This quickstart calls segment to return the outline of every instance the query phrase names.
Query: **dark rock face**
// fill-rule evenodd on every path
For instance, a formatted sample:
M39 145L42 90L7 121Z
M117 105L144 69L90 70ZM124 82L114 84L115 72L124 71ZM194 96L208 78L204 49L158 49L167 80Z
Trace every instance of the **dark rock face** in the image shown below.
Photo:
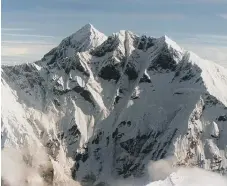
M117 65L110 65L112 64L108 65L102 68L99 74L99 78L100 77L106 80L112 80L112 79L116 81L118 81L120 77L120 75L119 66Z
M114 139L116 141L121 138L124 134L124 133L119 132L119 128L116 128L114 132L112 134L112 139Z
M1 66L1 67L3 70L2 77L7 78L5 79L10 80L11 83L16 83L16 84L20 90L21 90L29 96L34 96L34 94L42 92L43 84L45 81L38 71L34 65L26 64L20 64L22 65L10 66Z
M51 65L55 63L58 57L57 53L54 53L53 57L51 59L47 64L47 65ZM44 59L45 59L45 58L44 57Z
M55 87L53 87L53 93L56 95L60 96L65 94L69 92L70 91L72 91L67 89L68 90L60 90Z
M53 87L53 93L56 95L60 96L66 94L71 91L74 91L81 95L83 98L94 106L95 106L95 102L94 101L91 93L87 90L82 87L78 86L75 86L75 87L71 89L61 90L60 90L55 87Z
M56 47L51 50L46 54L45 54L41 60L41 61L45 61L48 56L50 56L54 55L57 51L57 47Z
M202 83L202 79L199 75L201 74L201 69L196 65L191 64L189 61L189 54L186 53L183 57L181 61L178 65L175 71L175 74L172 80L173 81L177 79L180 81L178 82L183 82L188 81L193 79L194 83Z
M124 127L125 126L130 127L131 125L131 121L122 121L119 125L119 127Z
M140 134L135 137L136 138L130 139L128 140L120 143L121 148L123 148L125 150L131 155L135 157L137 157L141 150L141 147L142 149L144 143L148 140L149 136L149 133L147 136L146 134L140 135Z
M157 40L154 38L148 37L146 48L146 50L151 47L154 46L154 42Z
M73 57L67 58L67 59L62 61L61 64L61 68L63 68L65 70L66 74L69 74L71 70L77 70L87 77L90 77L89 71L87 71L85 67L82 64L77 54Z
M114 51L114 49L118 46L119 42L118 38L115 36L109 36L107 40L102 44L98 47L90 52L90 54L97 57L101 57L105 55L106 53Z
M120 96L116 96L115 98L114 105L116 105L119 101L121 98Z
M190 70L188 72L188 73L181 78L180 82L186 81L191 79L196 76L194 75L196 74L192 74L194 73Z
M145 51L149 48L153 46L154 46L154 42L157 40L154 38L148 37L144 35L142 36L138 39L137 47L139 50L143 50Z
M138 73L135 68L135 67L132 66L128 64L126 68L125 73L128 77L129 80L133 80L137 79L138 75Z
M179 57L177 52L173 49L171 48L167 49L169 48L166 46L165 46L157 57L149 67L148 70L157 70L155 71L164 70L175 71L176 67L177 67L177 63L174 58L178 58Z
M217 100L218 99L213 96L208 94L205 96L205 105L210 105L210 106L219 104L220 102Z
M85 162L88 158L88 148L85 148L85 152L83 153L79 153L75 155L75 161L79 162L81 160L83 162Z
M143 133L143 134L139 132L138 133L135 137L124 141L121 141L124 134L122 134L118 131L122 127L129 127L131 126L131 122L122 121L119 126L120 128L119 129L117 128L113 134L114 139L115 137L116 149L117 147L119 153L121 152L122 155L116 158L115 161L115 166L118 175L124 178L126 178L130 176L142 176L144 173L144 164L142 163L143 159L147 156L151 156L150 157L149 159L156 160L165 157L168 150L171 144L173 139L176 135L177 131L177 129L173 130L164 142L163 143L161 139L165 136L162 136L165 134L161 131L152 131L152 130L147 133Z
M82 65L80 60L78 56L76 55L73 57L68 57L63 59L63 58L61 59L55 56L53 56L49 62L46 64L49 66L48 69L53 69L55 68L59 70L63 69L65 72L65 73L69 75L72 69L73 70L77 70L87 77L89 77L90 76L89 71L87 71L83 65ZM57 58L58 62L56 64L56 60Z
M80 92L80 94L85 100L89 102L95 107L95 102L93 100L92 94L87 90L82 90L84 91Z
M77 126L78 125L74 125L69 129L68 130L68 134L72 136L80 136L81 134Z
M72 128L69 128L66 132L62 132L58 133L58 140L65 144L69 151L70 149L70 148L74 146L78 146L79 142L81 138L81 133L78 128L76 124L75 124L70 127ZM75 118L74 118L69 122L71 123L75 123ZM74 158L76 157L73 157L74 155L74 151L72 154L73 159Z
M79 63L77 63L75 67L77 70L83 73L84 73L85 76L89 77L90 76L89 72L87 72L85 68Z
M117 159L117 163L122 164L122 167L118 167L116 168L118 175L121 175L121 177L126 178L131 177L129 176L138 177L143 175L144 165L140 165L139 163L135 164L135 159L129 159L126 157L122 158Z
M61 105L60 102L56 99L53 100L55 106L58 107L62 106Z
M79 42L73 43L72 42L72 37L74 36L70 36L66 38L62 40L62 41L59 45L59 46L54 48L49 52L45 55L44 56L41 60L41 61L45 61L48 57L51 57L50 61L46 64L49 65L53 65L56 61L60 61L67 57L71 57L67 55L67 52L68 48L73 48L75 51L75 53L84 51L84 49L82 45L83 44Z
M219 116L217 119L217 121L224 121L222 122L227 121L227 114L225 115Z
M100 144L98 143L102 140L103 132L103 131L99 131L95 137L92 141L92 144Z
M59 132L57 136L59 140L63 140L64 136L64 132L60 132L60 134Z
M151 81L150 77L147 76L149 75L143 74L143 76L140 80L139 83L151 83Z

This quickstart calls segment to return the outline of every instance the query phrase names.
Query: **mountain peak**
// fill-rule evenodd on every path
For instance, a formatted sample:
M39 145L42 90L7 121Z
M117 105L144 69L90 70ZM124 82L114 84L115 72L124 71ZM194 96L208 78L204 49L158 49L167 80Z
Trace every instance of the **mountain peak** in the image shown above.
M99 32L92 24L88 23L87 24L80 28L77 32L80 31L86 32L97 31Z
M104 34L96 29L92 24L88 23L82 27L77 31L64 39L63 39L58 48L66 50L65 54L67 57L71 56L76 52L82 52L98 46L106 40L108 38Z
M80 39L79 40L83 38L91 38L96 36L100 36L105 37L103 36L107 37L105 35L95 28L92 24L89 23L85 25L78 30L78 31L71 35L71 37L76 37L76 39Z
M167 46L172 48L179 52L183 52L183 49L174 41L166 35L165 35L160 38L160 39L167 44Z

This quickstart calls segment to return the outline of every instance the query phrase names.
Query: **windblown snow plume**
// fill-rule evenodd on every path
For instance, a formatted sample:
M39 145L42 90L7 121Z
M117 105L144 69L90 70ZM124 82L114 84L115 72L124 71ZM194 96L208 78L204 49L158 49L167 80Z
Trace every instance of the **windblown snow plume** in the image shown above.
M20 185L27 186L41 186L48 185L49 180L52 178L48 178L48 174L51 177L52 168L50 163L45 156L45 154L40 153L40 151L36 152L39 154L33 154L36 156L33 156L24 150L18 150L10 148L6 148L2 150L2 161L1 159L2 165L2 179L5 186L16 186ZM45 174L46 179L45 181L43 176Z
M167 158L159 160L154 162L154 161L149 163L148 166L148 172L152 183L151 183L146 186L199 186L203 185L210 186L218 185L219 186L226 186L227 184L227 175L224 176L213 172L204 170L204 169L193 167L187 167L177 166L176 162L177 164L176 158L172 157Z
M3 186L19 186L17 185L24 186L66 186L70 185L75 186L80 186L80 184L74 181L70 175L67 175L64 165L49 158L46 152L41 148L36 148L33 145L34 149L22 149L4 148L2 151L2 168L1 166L2 173L1 177Z
M169 158L159 160L157 161L152 161L149 163L147 167L150 178L152 181L163 180L169 176L172 173L176 171L177 171L178 167L176 167L176 158L172 157L167 157Z

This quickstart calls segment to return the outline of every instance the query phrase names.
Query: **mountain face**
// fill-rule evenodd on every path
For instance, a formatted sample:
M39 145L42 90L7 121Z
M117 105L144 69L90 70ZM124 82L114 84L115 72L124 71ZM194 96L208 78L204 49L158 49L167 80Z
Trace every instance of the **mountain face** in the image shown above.
M44 181L52 184L55 176L62 170L66 176L79 181L85 185L102 185L111 177L119 178L140 177L145 175L147 163L151 160L157 160L171 156L175 156L177 160L176 165L195 166L225 174L227 169L227 69L212 62L199 58L196 54L184 50L173 41L166 36L156 38L145 36L139 36L129 31L121 31L107 37L92 26L88 24L72 35L66 38L55 48L49 52L39 61L32 63L13 66L2 66L2 76L1 80L2 92L2 149L13 148L21 152L23 148L31 154L34 150L45 151L49 167L41 170L46 174L50 175L48 181Z

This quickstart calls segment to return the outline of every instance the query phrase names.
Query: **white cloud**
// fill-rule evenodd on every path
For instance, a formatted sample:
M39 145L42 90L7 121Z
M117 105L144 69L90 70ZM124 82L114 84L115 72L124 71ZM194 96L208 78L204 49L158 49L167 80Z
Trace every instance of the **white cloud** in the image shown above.
M203 3L215 3L213 4L227 3L227 0L173 0L169 1L163 0L156 1L158 0L124 0L125 2L132 3L147 4L155 3L160 4L170 4L175 3L180 4L178 3L183 4L188 4Z
M29 31L34 29L28 28L1 28L2 31Z
M147 19L163 20L178 20L186 18L184 17L186 16L182 14L170 13L165 13L149 14L141 14L137 13L139 14L126 14L122 16L135 16L137 18L143 17Z
M175 2L184 4L185 3L189 4L202 3L206 3L219 4L223 4L227 3L227 0L189 0L191 1L187 0L175 0Z
M224 19L227 19L227 14L220 14L219 16Z
M28 54L28 50L29 52L28 48L20 47L2 47L2 55L6 56L10 56L15 55L13 56L17 55L21 55Z
M27 62L33 62L42 58L45 53L46 55L46 53L57 45L56 43L48 43L37 41L31 41L27 42L19 41L3 41L2 44L2 64L17 64Z
M197 54L201 57L205 59L207 59L215 62L227 68L227 47L218 46L214 46L198 44L182 44L184 43L180 44L187 50L193 51L193 52Z
M86 20L91 18L92 17L96 17L96 18L105 16L106 14L101 11L95 11L93 10L89 12L77 12L69 10L65 10L57 11L51 9L45 8L38 8L36 12L34 13L33 13L32 17L36 19L41 18L48 19L52 18L56 19L61 18L73 18L77 19L86 18ZM108 17L114 16L120 19L125 18L131 18L133 15L133 18L153 19L160 19L164 20L164 19L168 20L177 19L181 19L185 18L185 15L180 13L171 12L167 13L165 11L157 13L142 12L138 12L132 11L121 13L123 12L114 11L110 11L112 12L108 12ZM12 15L20 17L22 19L26 18L29 15L25 12L13 12L8 15Z
M203 44L217 46L227 46L227 35L220 35L204 34L181 34L185 36L184 37L181 41L193 44Z
M42 35L27 34L18 34L6 33L2 33L3 37L5 35L6 36L21 37L37 37L42 38L40 37L49 38L56 38L54 36Z
M25 44L36 45L54 45L57 43L53 43L40 40L36 41L37 40L32 41L28 41L16 40L3 40L2 43L3 46L6 46L10 44L16 45L18 44L22 44L20 45L24 44L27 45Z
M227 68L227 35L223 35L205 34L197 34L177 33L173 33L169 35L181 46L185 49L193 52L197 54L201 57L205 59L213 61Z

